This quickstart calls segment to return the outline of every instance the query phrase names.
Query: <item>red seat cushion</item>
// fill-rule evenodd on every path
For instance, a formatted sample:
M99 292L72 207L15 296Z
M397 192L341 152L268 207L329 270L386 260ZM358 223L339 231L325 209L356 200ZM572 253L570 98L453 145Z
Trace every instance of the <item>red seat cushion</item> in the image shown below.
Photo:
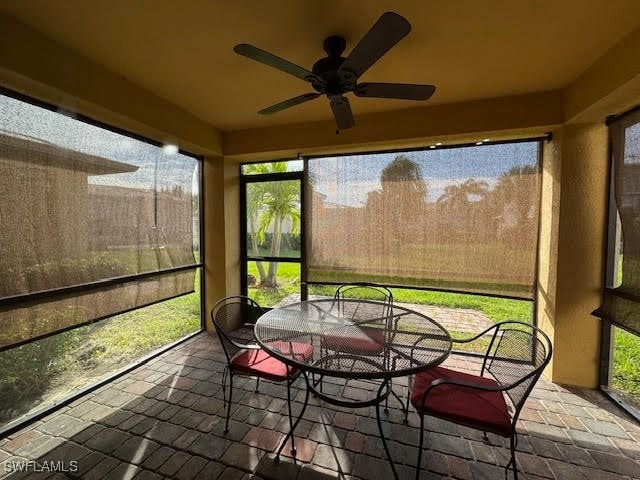
M323 338L322 346L329 349L344 352L348 352L369 355L375 355L379 353L383 350L384 338L384 330L368 327L361 327L353 325L351 326L346 326L333 329L325 334Z
M486 391L455 385L444 385L438 386L431 390L427 396L423 405L420 405L424 392L432 382L440 378L447 378L471 382L485 386L498 386L497 382L492 379L464 373L441 367L436 367L415 375L414 384L411 396L411 402L419 414L428 414L464 425L493 432L509 438L511 432L511 419L502 391Z
M244 351L234 358L231 363L231 367L234 372L249 375L254 375L274 381L286 381L288 377L294 375L297 370L294 366L289 366L272 356L266 351L262 349L251 349ZM292 350L296 358L303 360L313 355L313 346L302 343L278 341L268 344L289 356Z

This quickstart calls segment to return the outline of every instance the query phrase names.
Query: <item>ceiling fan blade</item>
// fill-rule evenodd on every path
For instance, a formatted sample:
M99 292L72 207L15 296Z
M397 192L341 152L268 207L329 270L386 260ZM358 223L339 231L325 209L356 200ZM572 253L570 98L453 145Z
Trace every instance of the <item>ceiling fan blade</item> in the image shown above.
M354 90L354 94L359 97L367 97L388 98L414 100L426 100L434 94L436 87L432 85L409 84L393 83L362 83L357 85Z
M261 110L257 113L267 115L272 114L316 98L321 95L318 93L307 93L305 94L291 98Z
M377 21L354 48L340 67L338 71L347 71L353 73L357 79L389 50L410 32L411 26L409 22L403 17L393 12L386 12Z
M315 81L321 80L310 71L270 53L249 44L239 44L234 47L235 52L246 57L282 71L289 74L306 81Z
M341 130L347 129L353 127L355 123L348 99L340 95L334 95L330 97L330 103L336 122L338 129Z

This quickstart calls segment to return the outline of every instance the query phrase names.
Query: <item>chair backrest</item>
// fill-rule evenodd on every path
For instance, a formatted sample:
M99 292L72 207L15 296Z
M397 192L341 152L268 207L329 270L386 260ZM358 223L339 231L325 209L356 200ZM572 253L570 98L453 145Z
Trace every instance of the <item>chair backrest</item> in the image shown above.
M337 307L340 314L351 318L355 321L366 321L373 318L384 319L392 317L393 296L390 290L386 287L372 283L359 282L357 283L350 283L341 285L337 290L334 297L334 303ZM379 303L375 303L359 305L344 301L354 299L365 300L372 300Z
M546 334L536 326L526 323L514 321L505 321L497 324L486 332L489 334L493 333L487 349L482 368L482 375L487 370L502 387L509 387L504 390L515 408L513 419L514 424L526 399L551 358L552 350L551 342Z
M257 320L265 311L259 304L249 297L243 296L229 296L218 301L214 306L211 312L211 316L212 322L220 339L223 348L228 361L232 359L238 351L242 350L252 339L245 336L234 335L234 332L246 324L254 324Z

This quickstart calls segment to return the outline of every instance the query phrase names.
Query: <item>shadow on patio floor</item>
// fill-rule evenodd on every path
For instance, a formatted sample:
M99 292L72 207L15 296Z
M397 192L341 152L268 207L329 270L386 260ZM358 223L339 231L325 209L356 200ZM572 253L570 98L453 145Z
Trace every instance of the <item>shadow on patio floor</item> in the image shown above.
M313 397L296 432L297 461L284 455L278 465L272 459L288 428L285 386L261 381L259 394L254 393L254 380L237 379L229 433L223 434L224 416L221 386L224 357L216 337L203 333L109 384L7 438L0 441L0 474L7 478L158 479L321 479L390 479L392 475L380 441L373 408L351 410L325 405ZM597 391L565 388L542 380L533 392L521 416L517 459L523 479L629 480L640 477L640 429ZM428 419L421 479L502 479L509 454L504 439L489 434L490 444L483 442L482 433L435 419ZM398 402L390 402L390 411L383 427L401 478L414 478L418 436L418 417L411 413L408 426L402 423L403 415ZM366 395L377 385L352 380L344 394L355 397ZM452 356L447 363L460 368L478 367L466 358ZM393 383L402 398L405 394L406 379ZM297 388L295 406L300 410L305 392ZM341 383L327 383L327 388L341 389ZM294 386L303 387L302 378Z

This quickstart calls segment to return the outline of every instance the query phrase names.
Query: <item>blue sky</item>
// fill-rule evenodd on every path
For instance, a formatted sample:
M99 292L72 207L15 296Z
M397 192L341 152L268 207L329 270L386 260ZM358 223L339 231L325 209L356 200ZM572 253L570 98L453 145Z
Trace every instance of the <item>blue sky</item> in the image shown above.
M538 141L496 145L485 145L455 148L429 149L409 152L354 155L309 159L309 173L315 180L318 190L327 196L327 203L351 206L362 206L366 201L368 192L381 188L380 177L382 170L397 156L401 154L417 163L427 186L427 200L432 203L442 194L446 185L461 183L470 178L486 181L492 188L501 175L516 166L536 166L538 161Z

